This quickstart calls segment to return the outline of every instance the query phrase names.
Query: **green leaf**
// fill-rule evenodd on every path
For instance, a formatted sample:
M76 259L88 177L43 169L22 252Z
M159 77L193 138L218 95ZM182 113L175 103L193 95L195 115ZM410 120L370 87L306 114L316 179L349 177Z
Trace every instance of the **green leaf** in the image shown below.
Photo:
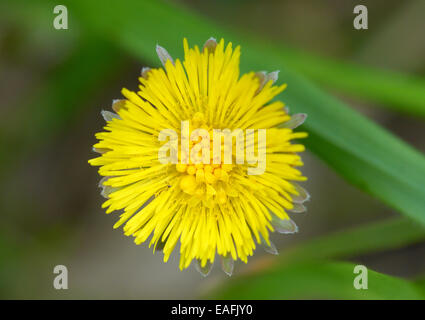
M285 48L281 47L281 56L288 64L291 68L328 87L330 87L355 97L360 97L380 104L379 106L391 108L396 111L413 115L425 116L425 79L409 75L341 61L337 61L313 55L297 50Z
M395 218L377 222L363 226L339 231L332 234L314 238L303 243L298 244L283 251L278 259L282 263L311 259L338 258L352 256L384 250L401 248L408 245L420 242L425 240L425 228L412 221L402 218Z
M353 273L355 265L350 263L340 262L303 262L269 270L253 275L240 276L230 280L221 287L214 290L209 294L207 298L218 299L322 299L411 299L420 300L425 299L424 294L414 284L402 279L382 274L369 269L367 273L368 279L368 290L358 290L354 288L353 282L357 274Z

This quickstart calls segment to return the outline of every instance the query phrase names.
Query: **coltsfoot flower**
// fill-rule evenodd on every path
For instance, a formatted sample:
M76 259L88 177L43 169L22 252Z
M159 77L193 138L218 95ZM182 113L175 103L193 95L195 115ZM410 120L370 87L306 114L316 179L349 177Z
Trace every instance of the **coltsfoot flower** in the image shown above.
M103 111L102 114L106 121L105 131L95 134L99 142L94 145L94 150L101 155L88 161L91 165L99 167L101 193L107 200L102 204L107 213L120 211L120 218L113 228L124 226L125 235L134 236L136 245L148 241L153 250L162 250L166 263L179 241L180 269L185 269L195 260L197 270L204 275L208 274L218 254L223 270L231 276L234 261L239 259L246 263L258 243L271 253L278 254L270 239L270 232L276 231L285 234L297 232L298 228L287 214L306 211L303 204L309 197L308 193L295 182L307 180L296 167L304 165L297 153L304 151L304 145L291 143L291 140L306 137L306 133L292 130L304 122L306 114L290 115L282 102L271 100L286 88L285 84L275 86L279 72L252 72L239 76L240 46L232 50L232 44L210 38L201 50L197 46L190 48L184 38L184 61L173 60L164 48L157 46L156 50L164 68L142 68L139 91L121 90L125 99L113 101L112 108L115 112ZM230 163L223 160L223 150L212 152L208 161L196 162L189 155L203 136L188 140L187 149L183 148L183 122L188 126L189 134L201 128L213 139L216 129L241 130L246 133L247 143L241 146L231 140ZM160 133L165 129L177 132L179 150L170 150L169 154L174 152L179 161L165 163L159 158L160 151L167 142L160 138ZM254 144L254 153L263 155L263 170L256 174L250 174L248 169L260 165L250 161L236 162L237 150L247 153ZM259 129L266 130L264 143L260 144ZM220 137L218 148L223 145Z

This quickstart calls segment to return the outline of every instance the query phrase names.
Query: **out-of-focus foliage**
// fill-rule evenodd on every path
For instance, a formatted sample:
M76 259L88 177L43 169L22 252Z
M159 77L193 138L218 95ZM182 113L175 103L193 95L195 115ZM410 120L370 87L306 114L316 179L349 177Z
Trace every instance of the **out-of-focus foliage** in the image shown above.
M48 2L28 3L18 1L8 6L5 2L1 6L3 12L9 11L9 17L27 29L36 28L44 31L47 38L60 43L61 38L69 41L78 39L75 47L71 47L68 58L53 70L47 73L45 82L35 84L36 90L30 93L23 103L25 107L15 114L13 119L2 119L0 129L0 141L4 148L8 150L0 160L9 164L22 153L29 153L34 148L44 142L61 129L65 127L79 116L84 106L84 101L99 87L106 84L110 78L123 64L118 48L101 38L95 37L88 32L81 34L78 31L59 35L51 26L52 7ZM1 171L8 167L4 164L0 170Z
M412 221L400 218L384 220L383 222L371 223L364 226L345 230L324 236L293 247L283 253L279 260L283 263L286 261L294 261L318 258L338 258L391 249L398 248L425 240L425 228Z
M105 82L112 73L122 62L119 58L118 50L104 42L87 38L81 42L81 47L77 48L75 54L56 70L37 92L31 96L24 113L2 126L1 135L5 140L3 144L9 151L1 161L12 162L15 157L22 152L28 152L33 148L78 117L84 104L82 102L93 92L94 88ZM104 54L99 54L100 50Z
M319 237L291 247L279 257L267 259L264 265L242 276L237 276L207 296L215 298L250 299L317 298L362 299L425 299L424 281L411 282L370 271L369 276L370 289L365 291L353 290L353 264L323 261L328 258L342 258L405 246L425 240L425 206L425 157L393 135L304 79L305 75L331 88L380 103L399 111L416 115L425 116L425 79L322 58L277 44L264 39L226 28L179 5L160 1L123 0L119 1L70 0L62 2L69 8L71 22L78 32L72 35L77 44L68 58L48 76L36 94L30 96L22 113L1 128L1 143L8 152L0 159L3 163L12 163L18 156L33 149L77 117L83 106L80 102L88 98L96 88L104 85L110 76L122 63L121 53L125 52L153 65L160 65L154 49L157 43L167 48L174 57L182 57L182 38L187 37L190 44L201 44L211 36L242 45L242 71L280 69L280 81L288 83L288 88L279 98L288 104L292 112L304 112L309 116L304 128L309 132L308 148L348 181L412 219L401 218L380 222ZM11 4L26 22L38 20L46 22L53 6L57 4L53 1L30 2L16 1ZM1 240L0 257L10 271L17 266L18 246ZM11 277L7 283L8 288L14 285Z

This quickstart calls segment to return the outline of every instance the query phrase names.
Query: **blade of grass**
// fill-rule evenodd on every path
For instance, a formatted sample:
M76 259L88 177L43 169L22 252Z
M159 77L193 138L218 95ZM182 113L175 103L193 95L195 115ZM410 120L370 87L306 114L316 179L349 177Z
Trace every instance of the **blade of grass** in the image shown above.
M326 94L308 81L288 70L284 55L279 48L264 40L242 37L178 6L156 1L123 0L118 3L114 1L107 1L101 6L91 1L72 1L66 2L77 17L88 26L105 37L112 38L125 49L137 56L149 61L157 61L154 48L158 42L169 49L171 54L181 53L181 39L185 36L189 37L191 43L201 44L210 36L223 37L241 44L243 49L242 60L242 70L270 70L281 69L280 81L289 83L289 87L279 98L286 102L293 111L308 113L309 118L304 127L311 133L306 145L345 178L360 188L370 193L401 212L425 225L425 189L422 184L425 179L425 158L412 148L385 130L334 98Z
M399 299L411 299L420 300L425 299L424 293L412 283L402 279L382 274L368 269L368 290L358 290L354 288L353 283L355 276L353 272L355 265L350 263L342 262L321 262L305 262L268 270L254 276L240 276L227 282L221 287L210 292L207 298L216 299L328 299L384 299L388 300Z
M324 85L355 97L361 97L376 103L380 106L389 108L399 112L425 117L425 79L407 74L403 74L386 70L363 66L359 64L345 62L312 55L298 50L285 48L281 48L281 55L287 62L291 68Z
M327 235L312 239L283 251L278 261L283 262L287 261L291 262L309 259L324 258L339 258L375 252L381 250L396 249L425 240L425 228L408 219L400 218L394 218L387 220L377 222L363 226L340 231Z

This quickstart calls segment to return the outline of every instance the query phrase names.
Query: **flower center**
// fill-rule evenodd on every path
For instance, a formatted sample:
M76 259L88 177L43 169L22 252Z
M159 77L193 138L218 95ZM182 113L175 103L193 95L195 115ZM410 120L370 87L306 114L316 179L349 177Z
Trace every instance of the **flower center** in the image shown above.
M227 202L228 196L234 196L238 195L234 191L230 190L230 185L229 183L231 172L234 167L232 164L224 164L223 161L224 158L222 153L221 159L221 163L212 163L218 161L213 161L213 129L207 125L205 119L204 114L197 112L190 121L190 127L192 131L196 129L203 129L209 132L210 140L210 163L193 163L191 157L183 153L179 153L179 162L176 166L176 170L182 174L180 185L181 190L187 194L194 196L200 200L203 200L212 207L216 203L223 204ZM189 141L189 155L195 145L201 141L201 136L198 141ZM188 159L189 164L181 163L182 158Z

